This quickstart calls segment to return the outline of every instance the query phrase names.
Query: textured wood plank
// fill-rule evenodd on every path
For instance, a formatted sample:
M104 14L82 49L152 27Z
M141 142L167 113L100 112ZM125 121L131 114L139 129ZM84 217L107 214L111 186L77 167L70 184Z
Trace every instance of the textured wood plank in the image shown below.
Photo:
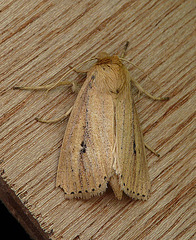
M196 71L195 46L196 6L194 1L188 0L117 1L102 1L40 0L36 1L17 0L13 1L1 1L0 6L1 11L0 26L1 31L0 48L0 88L1 98L0 135L1 139L0 154L1 181L7 184L28 211L37 221L41 229L52 239L193 239L195 226L194 204L195 166L194 162L195 152L195 79ZM136 201L124 196L122 201L116 200L110 188L103 196L93 198L87 201L79 200L65 200L62 190L55 187L55 180L59 154L63 136L66 127L67 119L62 123L49 125L37 123L33 118L37 117L54 118L60 116L71 107L77 95L68 88L59 88L51 92L46 96L41 92L12 91L12 87L16 85L38 85L57 81L69 69L68 65L74 66L104 50L111 54L120 53L127 39L131 42L126 56L146 71L153 80L152 82L136 69L129 67L132 76L140 82L143 87L156 96L171 96L169 102L154 102L142 96L138 99L136 89L134 93L137 107L146 141L161 154L160 159L148 152L147 157L149 162L150 174L152 185L152 194L149 200L145 202ZM85 80L80 76L71 73L67 78L80 84Z

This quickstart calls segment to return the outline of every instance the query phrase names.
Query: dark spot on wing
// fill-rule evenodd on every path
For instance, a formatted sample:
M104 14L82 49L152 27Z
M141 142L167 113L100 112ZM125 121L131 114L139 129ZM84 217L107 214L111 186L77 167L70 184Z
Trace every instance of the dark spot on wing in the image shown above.
M83 147L81 150L81 153L85 153L86 151L85 147L84 149Z
M115 90L117 91L111 91L110 89L110 92L114 94L117 94L121 91L118 89Z
M81 148L80 153L82 154L86 152L86 147L87 147L85 143L84 142L83 140L81 143L82 150Z
M136 154L136 148L135 139L133 142L133 150L135 156Z

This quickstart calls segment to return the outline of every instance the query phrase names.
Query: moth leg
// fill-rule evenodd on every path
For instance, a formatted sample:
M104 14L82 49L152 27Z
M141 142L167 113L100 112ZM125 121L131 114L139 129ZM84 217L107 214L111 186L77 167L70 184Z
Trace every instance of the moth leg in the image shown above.
M87 71L76 69L78 68L72 67L70 64L69 67L71 69L75 72L79 74L85 74L86 76L87 72Z
M46 123L54 123L64 120L71 112L73 107L71 107L65 114L58 118L49 120L39 119L41 118L35 118L35 120L39 121L37 122Z
M156 97L152 95L142 88L142 87L138 82L133 79L130 81L132 81L139 91L140 92L144 93L145 94L150 98L154 100L161 100L159 101L169 100L169 97Z
M152 152L158 157L160 157L160 154L157 152L146 143L145 142L145 147Z
M60 81L62 82L52 83L47 85L39 86L25 86L27 87L20 86L22 87L18 86L14 86L13 89L28 90L45 90L50 91L50 90L62 85L69 85L67 86L71 85L70 86L72 85L73 88L74 84L74 83L67 81Z

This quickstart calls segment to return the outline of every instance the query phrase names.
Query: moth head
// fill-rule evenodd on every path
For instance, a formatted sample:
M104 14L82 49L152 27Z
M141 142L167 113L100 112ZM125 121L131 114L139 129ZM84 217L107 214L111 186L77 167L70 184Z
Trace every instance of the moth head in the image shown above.
M107 64L115 64L122 65L122 64L118 56L116 55L110 56L108 53L104 52L100 52L97 56L97 58L96 56L97 61L96 65Z
M110 58L110 55L108 53L104 52L100 52L97 56L97 59L100 60L104 59L105 58Z

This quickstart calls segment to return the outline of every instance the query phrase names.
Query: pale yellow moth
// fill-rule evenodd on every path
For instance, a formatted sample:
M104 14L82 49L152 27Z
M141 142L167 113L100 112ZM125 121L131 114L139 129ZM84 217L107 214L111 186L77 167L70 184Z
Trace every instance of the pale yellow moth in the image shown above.
M66 129L61 149L57 173L56 186L60 186L64 190L66 199L79 198L88 199L93 196L101 194L106 191L108 182L112 188L116 197L120 200L122 198L123 192L133 198L146 200L149 196L151 186L150 181L146 157L144 140L135 106L131 92L132 84L134 84L139 90L155 100L166 100L169 98L156 98L144 91L142 87L135 81L130 76L129 72L122 61L128 61L115 55L110 56L106 53L101 53L95 58L96 62L87 73L87 77L80 91L72 108L66 113L64 117L71 113ZM60 80L57 84L35 87L16 87L14 88L29 90L50 89L60 85L70 85L70 82ZM39 120L41 122L55 122L56 120L51 121Z

